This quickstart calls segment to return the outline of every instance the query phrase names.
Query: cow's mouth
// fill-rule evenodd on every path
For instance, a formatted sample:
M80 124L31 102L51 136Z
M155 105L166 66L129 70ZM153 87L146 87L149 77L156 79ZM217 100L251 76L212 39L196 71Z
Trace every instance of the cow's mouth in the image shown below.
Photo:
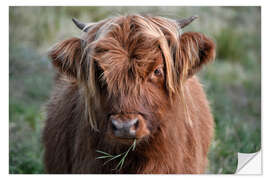
M131 138L123 138L113 137L116 142L117 140L117 143L129 145L132 144L136 139L136 142L140 142L141 139Z

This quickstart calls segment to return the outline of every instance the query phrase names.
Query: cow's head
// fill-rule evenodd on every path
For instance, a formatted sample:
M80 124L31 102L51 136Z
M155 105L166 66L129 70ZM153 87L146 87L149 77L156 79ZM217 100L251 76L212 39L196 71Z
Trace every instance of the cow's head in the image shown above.
M194 32L181 33L181 29L197 18L193 17L177 21L161 17L152 17L136 15L131 15L106 19L100 22L85 25L74 19L75 25L85 32L81 38L72 38L58 44L51 50L50 55L53 64L60 73L76 83L83 91L86 107L87 116L92 128L104 132L106 136L123 143L129 142L135 138L139 140L146 139L162 131L162 126L166 126L166 123L178 116L177 112L182 110L179 104L183 85L187 79L194 75L203 65L213 60L215 53L215 45L211 40L202 34Z

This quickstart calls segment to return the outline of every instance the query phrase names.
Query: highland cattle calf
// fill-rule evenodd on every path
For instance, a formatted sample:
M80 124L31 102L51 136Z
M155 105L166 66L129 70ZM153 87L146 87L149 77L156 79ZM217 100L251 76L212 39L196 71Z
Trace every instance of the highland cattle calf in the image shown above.
M176 21L168 18L137 15L137 14L110 18L94 23L85 24L73 19L76 26L82 30L82 34L80 38L75 37L61 42L53 47L49 54L57 73L56 82L53 93L47 106L47 118L43 134L43 143L45 147L44 159L46 171L50 173L152 173L158 174L173 173L203 173L207 166L207 155L213 133L214 124L206 96L198 80L194 75L201 67L214 59L215 55L215 45L212 40L200 33L192 32L182 33L182 29L197 17L192 17Z

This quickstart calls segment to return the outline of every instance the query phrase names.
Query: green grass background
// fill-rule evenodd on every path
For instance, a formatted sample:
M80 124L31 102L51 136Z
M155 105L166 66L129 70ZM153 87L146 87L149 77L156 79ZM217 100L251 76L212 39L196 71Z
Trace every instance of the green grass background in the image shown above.
M261 146L261 20L261 7L9 7L9 14L9 132L9 173L44 173L44 167L42 163L43 148L41 144L41 134L44 123L44 105L48 99L53 83L53 69L47 57L47 53L50 47L57 42L73 36L80 36L81 32L71 23L71 18L75 17L86 22L97 21L107 17L121 14L136 13L159 15L175 19L196 14L201 17L183 31L195 31L204 33L213 38L217 45L217 57L214 63L204 68L198 75L202 82L210 102L216 123L215 136L209 154L209 165L207 173L234 173L237 166L237 152L250 153L258 151Z

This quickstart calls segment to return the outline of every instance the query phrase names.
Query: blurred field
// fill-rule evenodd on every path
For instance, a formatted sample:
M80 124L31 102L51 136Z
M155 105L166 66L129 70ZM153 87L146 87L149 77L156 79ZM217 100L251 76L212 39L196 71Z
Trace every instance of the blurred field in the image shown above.
M81 32L71 23L71 18L75 17L86 22L99 20L111 16L130 13L140 13L158 15L174 18L186 17L196 14L201 17L184 30L202 32L214 39L217 44L217 57L214 63L206 67L198 74L207 93L215 119L216 125L215 137L209 155L209 164L208 173L234 173L237 166L237 152L250 153L258 151L261 146L261 40L261 20L259 7L10 7L9 12L10 19L9 30L9 118L9 173L44 173L42 161L43 148L41 144L41 133L44 122L43 107L49 96L53 83L53 71L46 54L50 46L61 40L74 36L80 36Z

